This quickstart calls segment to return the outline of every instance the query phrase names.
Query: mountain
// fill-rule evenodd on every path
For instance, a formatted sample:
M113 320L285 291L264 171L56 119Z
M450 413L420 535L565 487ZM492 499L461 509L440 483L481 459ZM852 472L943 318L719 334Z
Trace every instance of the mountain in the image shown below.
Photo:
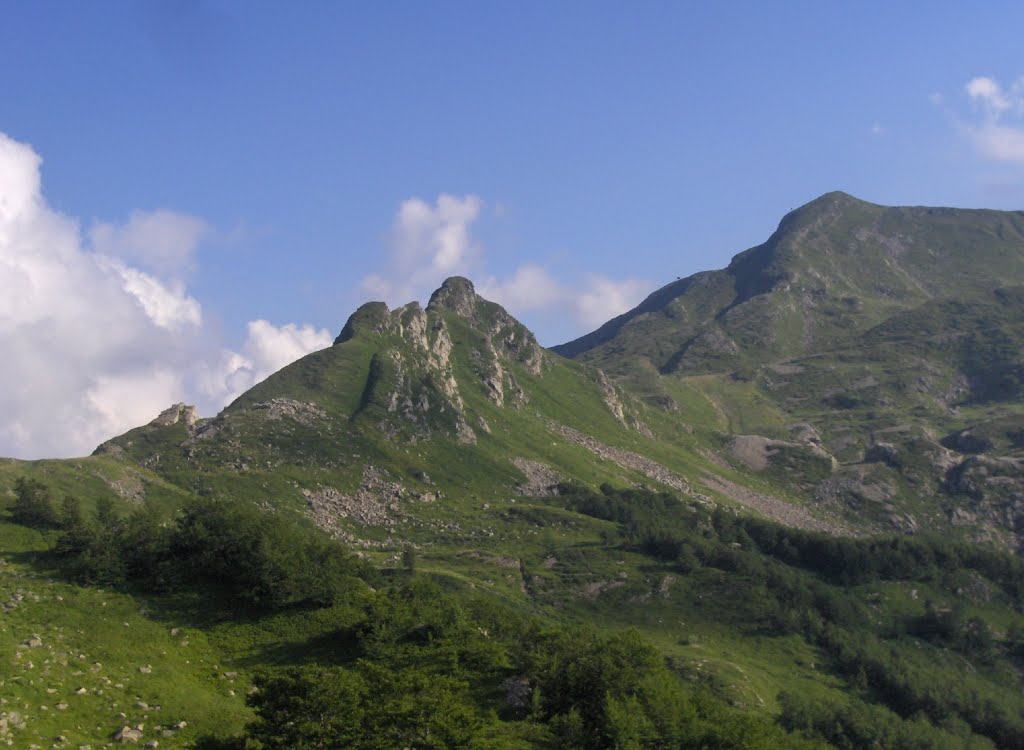
M725 432L815 444L837 460L834 471L808 491L819 505L833 507L855 522L878 528L888 523L906 531L949 522L1018 546L1024 523L1021 385L1024 374L1024 212L876 206L842 193L830 193L788 214L766 243L737 255L725 270L697 274L656 291L637 307L587 335L553 350L598 367L651 403L671 409L682 384L713 402Z
M0 639L15 707L0 706L0 742L105 744L115 737L159 738L160 747L243 747L293 747L367 736L366 747L1021 747L1024 734L1024 566L1015 555L1024 537L1024 348L1024 214L1004 212L882 207L832 192L789 214L766 243L738 255L727 268L676 281L590 335L548 351L502 307L480 297L468 279L448 278L424 306L368 302L351 315L332 346L284 367L209 419L180 403L79 459L0 464L0 603L7 618Z
M560 481L657 486L703 501L752 507L768 516L805 529L837 530L832 517L742 485L744 474L700 450L707 437L675 415L652 408L612 383L602 371L543 351L532 334L501 307L479 297L468 279L448 278L424 308L414 302L391 311L381 302L366 303L349 318L332 347L305 357L245 393L212 420L196 420L188 407L176 406L149 424L102 444L95 454L127 460L182 488L205 495L249 500L307 515L328 532L357 545L375 547L405 541L436 543L438 534L456 539L481 533L502 534L495 525L501 513L482 497L551 495Z
M616 370L634 360L620 355L635 354L660 373L710 371L805 355L843 345L899 312L914 309L925 302L947 298L967 301L1024 277L1024 212L876 206L836 191L829 193L786 215L767 242L737 255L725 270L700 273L666 286L650 295L642 304L582 338L552 349L564 355L603 363Z

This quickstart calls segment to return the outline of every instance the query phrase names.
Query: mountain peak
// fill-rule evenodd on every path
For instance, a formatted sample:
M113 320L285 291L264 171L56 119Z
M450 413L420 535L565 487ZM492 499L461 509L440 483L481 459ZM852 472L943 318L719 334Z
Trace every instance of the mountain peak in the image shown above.
M479 298L472 283L469 279L459 276L453 276L445 280L440 287L432 294L427 307L428 310L436 310L441 308L450 310L464 317L471 317L475 310Z
M334 342L335 345L343 343L351 339L361 332L366 331L380 331L388 321L390 312L386 303L379 301L372 301L361 305L349 318Z

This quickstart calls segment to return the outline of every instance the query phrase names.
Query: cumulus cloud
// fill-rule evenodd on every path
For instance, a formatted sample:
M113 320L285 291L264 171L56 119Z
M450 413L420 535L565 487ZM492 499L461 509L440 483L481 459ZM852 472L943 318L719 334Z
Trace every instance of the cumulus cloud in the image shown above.
M981 153L990 158L1001 161L1010 161L1024 163L1024 127L1018 127L993 124L989 124L971 129L971 135L977 147Z
M983 156L998 161L1024 163L1024 76L1006 87L991 77L980 76L969 80L964 89L972 105L971 117L959 122L959 127Z
M196 252L201 241L210 231L208 224L200 218L167 210L160 210L149 212L136 210L132 212L127 222L120 226L105 222L94 222L89 233L92 246L98 253L112 256L160 275L179 275L194 270Z
M195 402L205 414L217 409L234 393L231 383L254 382L290 359L330 343L325 331L255 321L239 354L214 341L204 328L201 304L189 294L179 276L193 263L196 249L207 228L201 220L167 211L133 214L125 225L95 224L90 234L92 246L86 245L78 222L49 208L41 192L40 157L27 145L0 134L0 348L6 356L0 372L0 455L28 458L85 454L105 439L147 421L175 401Z
M545 269L529 262L515 271L511 277L501 281L491 276L478 286L478 293L513 310L524 312L547 309L558 305L565 297L565 290Z
M577 333L582 333L632 308L655 287L651 282L637 279L615 280L592 274L568 283L560 281L539 263L525 262L509 275L500 277L486 273L486 251L471 235L472 224L480 217L484 202L478 197L470 194L460 199L443 193L433 205L419 198L411 198L400 205L392 225L385 270L365 277L361 285L363 290L394 307L414 299L424 300L447 277L453 275L475 276L477 291L486 298L502 304L514 315L521 316L536 313L559 316L560 322L569 321Z
M655 286L649 281L636 279L614 280L601 275L587 274L580 282L568 283L559 282L545 269L532 263L518 268L511 277L503 281L490 277L478 286L478 293L503 305L515 314L523 314L538 311L568 316L582 333L594 328L636 306Z
M179 282L163 282L144 272L103 256L98 256L94 259L99 267L120 277L123 290L134 298L152 323L161 328L171 331L200 326L201 321L201 307L195 299L187 296L183 285Z
M621 281L616 281L600 276L590 276L576 301L576 314L579 321L589 327L595 327L633 308L654 289L653 285L646 281L629 279Z
M432 205L418 198L410 198L401 204L393 222L388 242L389 252L387 270L367 276L362 282L363 290L394 306L428 294L448 276L470 274L477 266L480 248L471 238L470 227L480 214L482 202L476 195L467 195L460 198L442 193Z
M965 87L966 93L976 104L980 104L990 113L996 115L1001 114L1011 107L1011 100L999 84L994 79L987 77L975 77L968 82Z

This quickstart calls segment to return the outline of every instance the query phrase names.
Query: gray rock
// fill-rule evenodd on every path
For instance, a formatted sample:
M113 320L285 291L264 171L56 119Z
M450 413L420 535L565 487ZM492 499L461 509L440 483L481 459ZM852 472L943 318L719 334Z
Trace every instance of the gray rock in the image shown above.
M115 741L125 744L130 743L137 744L142 738L143 734L142 730L135 729L126 725L115 733L114 738Z

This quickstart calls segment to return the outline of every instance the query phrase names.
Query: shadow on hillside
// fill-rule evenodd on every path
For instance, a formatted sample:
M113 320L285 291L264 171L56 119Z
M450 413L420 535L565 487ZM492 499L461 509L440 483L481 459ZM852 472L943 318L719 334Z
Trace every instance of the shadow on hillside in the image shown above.
M48 550L24 550L11 552L5 550L1 555L7 563L17 567L28 568L32 574L42 577L56 578L63 580L52 552Z
M349 664L361 655L355 640L348 637L343 629L310 637L284 640L263 646L240 658L235 662L238 666L250 669L269 666L299 666L309 664L315 664L330 666Z

